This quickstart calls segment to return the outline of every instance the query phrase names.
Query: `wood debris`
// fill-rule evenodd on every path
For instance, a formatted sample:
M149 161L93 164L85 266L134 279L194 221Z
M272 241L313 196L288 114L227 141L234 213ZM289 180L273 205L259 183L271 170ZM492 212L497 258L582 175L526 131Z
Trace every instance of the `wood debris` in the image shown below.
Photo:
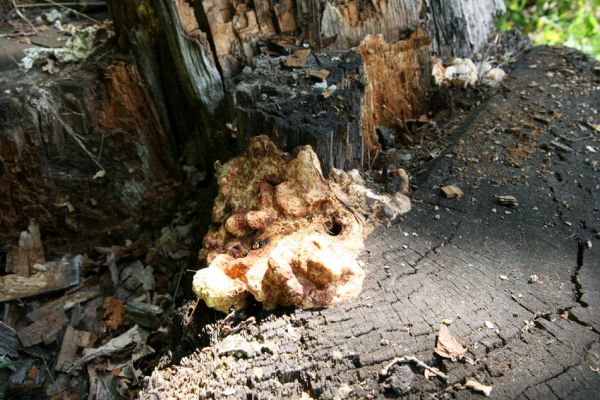
M58 309L53 311L38 321L18 331L18 336L24 347L29 347L41 343L48 344L56 340L58 333L69 321L67 316L63 310Z
M28 276L33 273L35 264L45 264L45 258L42 244L39 226L33 221L31 221L27 231L21 232L17 247L14 248L8 253L6 263L6 272L22 276Z
M122 324L124 319L125 311L123 301L114 297L106 297L103 305L104 315L105 322L107 327L112 330L117 330Z
M569 146L559 142L556 140L552 140L550 143L551 147L552 146L559 151L567 153L569 153L573 151L573 149Z
M35 264L35 272L29 276L22 276L15 274L0 276L0 302L25 298L59 290L67 288L78 284L80 279L80 264L74 259L63 257L61 260L48 262L44 264Z
M21 346L16 332L13 328L0 321L0 359L5 359L6 357L10 357L14 358L18 356L18 351Z
M286 67L291 68L304 68L306 62L311 53L311 49L303 49L295 51L295 53L285 59L284 63Z
M467 380L465 383L464 387L483 394L487 397L491 396L491 392L493 387L491 386L484 385L474 380Z
M319 81L325 81L325 79L329 76L330 72L329 70L325 69L321 69L319 70L308 70L305 72L307 77L313 79L315 79Z
M72 369L76 356L77 350L80 348L85 348L89 347L93 344L91 332L74 330L71 326L67 326L64 335L60 351L56 363L55 370L58 371L67 372Z
M497 200L498 204L509 207L517 207L518 205L518 201L516 197L511 195L499 195L501 196L497 196Z
M464 194L462 190L455 185L449 185L441 188L442 193L444 197L449 199L454 198L460 198L464 196Z

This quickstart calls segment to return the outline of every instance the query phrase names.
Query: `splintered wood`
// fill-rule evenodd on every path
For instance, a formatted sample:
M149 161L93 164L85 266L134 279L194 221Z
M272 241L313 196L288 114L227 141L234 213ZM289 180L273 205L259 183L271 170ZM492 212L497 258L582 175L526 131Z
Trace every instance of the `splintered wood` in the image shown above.
M6 272L15 274L21 276L29 276L33 271L34 264L43 264L45 261L39 226L33 220L29 225L28 230L21 232L17 247L14 248L8 253L6 263Z
M368 150L380 147L375 133L377 128L381 126L402 130L406 129L405 122L409 120L417 119L428 111L427 98L430 86L430 61L429 50L430 38L424 31L419 28L406 39L391 43L386 42L382 35L372 36L367 36L356 49L361 55L364 61L367 83L364 104L362 108L361 122Z
M67 326L60 351L57 360L55 368L56 371L68 372L73 366L77 351L80 348L86 348L92 345L92 336L90 332L75 330L71 326Z
M66 313L62 310L54 310L44 318L18 331L18 336L24 347L29 347L41 343L48 344L54 341L58 333L69 321Z

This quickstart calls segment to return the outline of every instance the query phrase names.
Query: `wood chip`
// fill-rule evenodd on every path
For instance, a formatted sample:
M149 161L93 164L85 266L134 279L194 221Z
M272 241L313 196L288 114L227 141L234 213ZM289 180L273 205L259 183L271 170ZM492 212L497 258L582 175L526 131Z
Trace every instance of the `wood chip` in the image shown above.
M286 67L293 68L304 68L307 59L311 53L311 49L302 49L297 51L292 55L286 58L284 63Z
M454 185L449 185L441 188L441 190L445 198L460 198L464 196L464 194L462 190L456 186Z
M447 358L453 361L456 361L464 358L464 354L466 353L466 349L452 336L447 326L442 324L439 329L438 339L436 344L435 353L442 357Z
M101 356L109 356L114 353L122 350L133 344L140 346L144 343L147 333L136 325L119 336L112 339L105 344L97 348L89 349L84 349L82 357L77 361L77 365L81 366L94 359Z
M103 307L105 323L108 328L112 330L116 330L120 327L123 322L124 318L125 310L123 302L119 299L114 297L107 297L104 301Z
M323 81L329 76L330 72L329 70L325 69L324 69L317 70L310 70L306 71L306 76L309 78L315 79L319 81Z
M517 198L511 195L499 195L501 196L497 196L497 200L500 205L511 207L516 207L518 206L518 202Z
M18 331L18 336L24 347L30 347L40 343L49 344L55 340L58 333L68 322L68 318L66 314L63 310L58 309L53 311L44 318Z

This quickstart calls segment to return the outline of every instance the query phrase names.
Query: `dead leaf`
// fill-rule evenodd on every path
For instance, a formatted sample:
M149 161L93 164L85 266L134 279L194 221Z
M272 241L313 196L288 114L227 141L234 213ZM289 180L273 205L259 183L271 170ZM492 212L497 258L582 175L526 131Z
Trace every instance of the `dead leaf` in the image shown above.
M467 380L465 384L465 388L466 388L479 392L483 394L487 397L489 397L491 393L493 387L491 386L484 385L474 380Z
M28 370L27 372L26 381L32 382L33 383L37 383L38 381L39 370L38 369L34 363Z
M123 322L125 310L122 300L112 297L107 297L105 300L103 305L105 322L108 327L112 330L116 330L120 327Z
M456 361L464 358L464 354L466 353L466 349L452 336L447 326L442 324L439 329L438 339L435 350L435 353L445 358L451 359L452 361Z

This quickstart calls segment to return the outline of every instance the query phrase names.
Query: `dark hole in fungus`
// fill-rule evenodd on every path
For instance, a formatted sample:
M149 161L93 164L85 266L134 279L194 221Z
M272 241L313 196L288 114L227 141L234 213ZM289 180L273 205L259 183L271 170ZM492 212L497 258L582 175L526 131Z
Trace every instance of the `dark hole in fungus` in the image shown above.
M325 222L325 229L329 235L333 236L337 236L342 232L343 226L341 222L335 217L331 218Z

